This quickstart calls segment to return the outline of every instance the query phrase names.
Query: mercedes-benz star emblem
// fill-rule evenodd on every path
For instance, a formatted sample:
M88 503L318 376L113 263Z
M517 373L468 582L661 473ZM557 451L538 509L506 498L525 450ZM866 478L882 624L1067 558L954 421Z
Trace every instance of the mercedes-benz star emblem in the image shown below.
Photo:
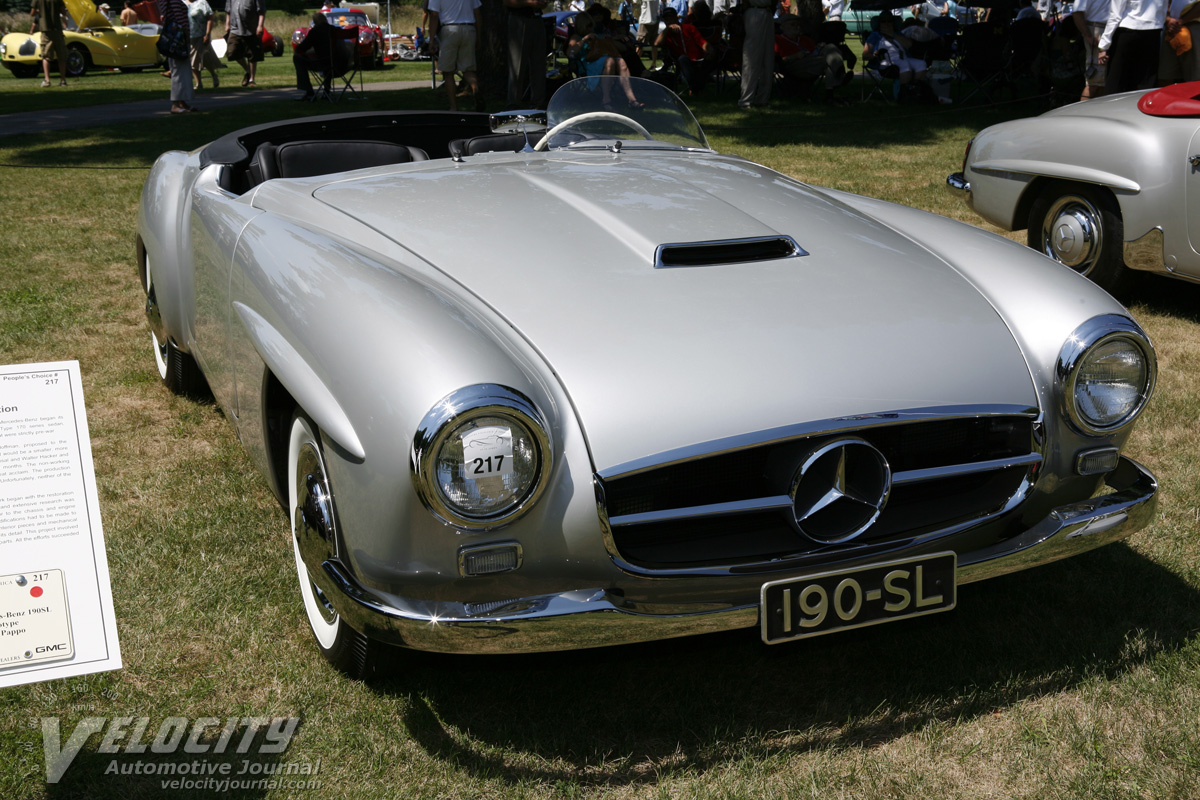
M793 478L790 493L793 504L794 524L799 532L812 540L824 543L846 542L860 535L876 521L887 502L891 488L892 472L882 453L866 441L855 438L844 438L821 445L805 457Z

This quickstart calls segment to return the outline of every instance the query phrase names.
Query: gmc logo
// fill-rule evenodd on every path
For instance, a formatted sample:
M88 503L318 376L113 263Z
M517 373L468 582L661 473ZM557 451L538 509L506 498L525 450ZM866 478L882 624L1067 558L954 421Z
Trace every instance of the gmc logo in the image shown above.
M60 644L40 646L35 648L35 653L39 654L59 651L63 651L67 649L67 643L58 643Z

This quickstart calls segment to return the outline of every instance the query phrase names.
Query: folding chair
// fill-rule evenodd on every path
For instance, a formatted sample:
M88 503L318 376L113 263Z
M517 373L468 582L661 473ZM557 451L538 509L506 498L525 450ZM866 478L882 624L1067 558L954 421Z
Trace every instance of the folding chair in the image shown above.
M965 103L977 94L982 93L988 102L993 102L995 92L1003 85L1007 85L1005 48L1007 37L1004 27L993 23L983 22L962 27L959 38L960 57L957 65L960 78L974 83L974 87L960 102Z
M329 60L331 67L327 73L320 63L316 62L309 68L318 87L315 92L314 100L325 99L335 103L349 92L360 98L365 97L362 93L362 81L358 51L358 27L340 28L331 25L330 46L331 50ZM358 89L354 85L354 80L357 76L359 83Z

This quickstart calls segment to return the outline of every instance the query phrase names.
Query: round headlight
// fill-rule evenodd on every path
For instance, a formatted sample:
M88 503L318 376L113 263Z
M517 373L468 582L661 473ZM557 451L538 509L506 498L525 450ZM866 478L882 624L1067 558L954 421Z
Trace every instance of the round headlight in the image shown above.
M1155 360L1149 341L1136 325L1123 317L1107 316L1090 321L1073 335L1060 359L1060 374L1064 379L1064 399L1068 416L1082 432L1095 435L1108 434L1132 422L1144 407L1151 394L1155 377Z
M529 399L511 389L490 384L462 388L441 401L427 414L414 438L412 461L414 483L423 502L433 513L451 524L472 529L492 530L512 521L531 506L543 491L550 464L550 444L542 415Z

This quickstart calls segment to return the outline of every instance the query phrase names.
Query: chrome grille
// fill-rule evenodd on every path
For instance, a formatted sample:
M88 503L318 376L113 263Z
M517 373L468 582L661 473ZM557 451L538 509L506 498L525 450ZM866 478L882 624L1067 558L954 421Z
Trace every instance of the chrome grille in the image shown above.
M706 567L737 567L789 559L837 559L849 550L891 549L913 539L951 533L1006 510L1023 495L1042 460L1034 445L1034 416L1023 414L911 420L900 414L863 418L860 428L841 423L819 433L786 437L759 444L692 456L657 467L640 465L637 471L596 477L599 504L614 554L633 567L654 571ZM891 493L877 521L851 541L835 545L806 538L797 529L790 490L798 466L808 454L832 441L850 436L877 448L892 469Z

